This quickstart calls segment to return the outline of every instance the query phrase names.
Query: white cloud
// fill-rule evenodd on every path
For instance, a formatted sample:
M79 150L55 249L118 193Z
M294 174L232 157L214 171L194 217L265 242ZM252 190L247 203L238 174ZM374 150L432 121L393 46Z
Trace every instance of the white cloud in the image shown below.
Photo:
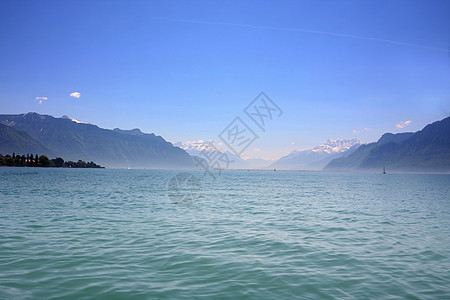
M39 101L38 102L38 104L42 104L43 102L44 101L48 99L47 97L35 97L35 100Z
M398 124L396 124L396 128L399 128L400 129L410 125L413 122L409 120L407 121L403 121Z
M295 145L295 142L291 142L291 145Z
M78 92L73 92L69 95L72 97L76 98L80 98L81 94Z
M353 133L355 133L356 134L361 132L362 131L358 131L355 129L354 128Z

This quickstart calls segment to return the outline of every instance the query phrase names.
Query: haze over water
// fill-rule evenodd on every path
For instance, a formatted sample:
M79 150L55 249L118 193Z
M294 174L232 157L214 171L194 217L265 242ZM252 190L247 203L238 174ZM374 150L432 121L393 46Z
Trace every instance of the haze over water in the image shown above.
M167 184L176 171L0 168L0 299L101 298L153 299L158 298L204 298L291 299L295 297L310 299L349 299L382 298L441 299L450 298L450 199L450 175L422 175L284 172L226 171L215 181L194 172L201 181L201 194L194 203L174 203L167 196Z

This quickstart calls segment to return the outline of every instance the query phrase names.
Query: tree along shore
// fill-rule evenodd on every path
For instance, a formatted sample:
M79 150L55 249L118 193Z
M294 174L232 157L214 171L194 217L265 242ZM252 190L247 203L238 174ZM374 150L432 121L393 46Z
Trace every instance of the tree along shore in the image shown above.
M62 158L58 157L54 159L49 159L48 156L35 154L17 155L14 153L11 155L8 154L4 156L0 153L0 166L21 167L43 167L66 168L105 168L93 162L87 162L80 160L76 162L72 161L65 161Z

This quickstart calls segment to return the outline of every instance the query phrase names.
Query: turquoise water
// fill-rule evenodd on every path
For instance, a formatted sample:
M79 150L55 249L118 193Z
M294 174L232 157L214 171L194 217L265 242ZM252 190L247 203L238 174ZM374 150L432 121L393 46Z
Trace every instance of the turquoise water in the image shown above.
M0 299L94 298L99 299L196 299L200 298L247 299L356 299L377 298L450 299L450 175L423 175L226 171L215 181L203 177L201 172L195 173L201 181L201 193L196 192L195 201L174 203L167 195L167 183L178 172L170 171L9 168L0 168Z

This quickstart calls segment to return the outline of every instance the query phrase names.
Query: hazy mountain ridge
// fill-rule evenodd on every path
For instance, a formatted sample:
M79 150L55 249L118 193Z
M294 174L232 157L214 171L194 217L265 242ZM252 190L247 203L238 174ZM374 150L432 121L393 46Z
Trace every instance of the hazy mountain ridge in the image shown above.
M411 171L450 171L450 116L440 121L435 122L426 126L421 130L414 133L401 133L397 134L387 133L382 136L377 142L360 146L357 151L346 157L333 160L325 167L325 170L336 170L340 171L351 170L381 170L385 166L388 170Z
M0 123L26 133L48 149L47 153L43 151L39 154L50 154L60 156L66 160L81 159L88 161L94 161L108 167L119 168L190 168L194 166L191 157L183 150L174 146L159 136L152 134L144 134L137 129L129 130L113 130L103 129L95 125L85 123L68 118L57 118L47 115L42 115L34 113L15 115L0 115ZM10 149L9 153L18 150Z
M147 133L144 133L138 128L133 129L129 130L123 130L118 128L114 128L113 131L116 132L123 134L132 135L137 135L142 136L140 135L144 135Z

